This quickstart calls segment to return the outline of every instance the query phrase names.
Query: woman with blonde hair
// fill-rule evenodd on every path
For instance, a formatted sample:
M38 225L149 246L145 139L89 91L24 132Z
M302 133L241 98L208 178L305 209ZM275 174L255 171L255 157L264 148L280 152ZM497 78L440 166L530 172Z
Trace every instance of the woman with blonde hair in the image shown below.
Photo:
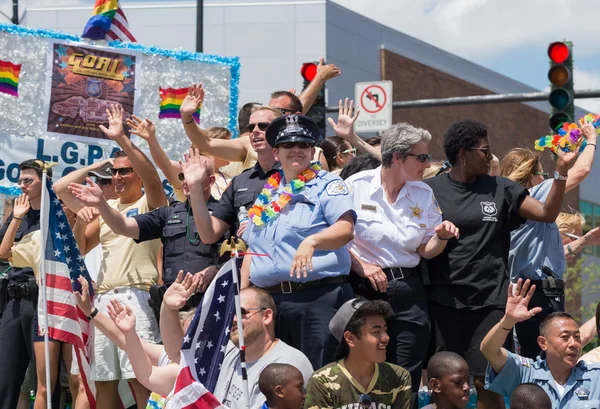
M556 223L547 223L529 220L517 229L512 231L508 262L511 282L515 282L519 279L530 280L537 286L528 308L541 307L543 311L531 319L516 325L517 337L521 346L520 355L535 359L540 350L537 340L540 322L551 313L557 311L564 311L564 288L563 275L566 268L566 260L560 233ZM539 156L530 150L521 148L512 149L501 161L501 176L508 178L528 189L530 196L542 202L546 201L555 180L566 180L565 192L572 190L580 184L590 172L595 153L596 131L591 124L586 124L581 127L588 144L566 176L554 171L554 177L547 180L548 173L544 172Z
M585 219L579 212L571 213L561 212L557 218L556 223L558 227L564 248L564 254L568 265L575 260L576 256L586 247L592 246L600 244L600 227L594 228L583 235L583 227L585 224Z

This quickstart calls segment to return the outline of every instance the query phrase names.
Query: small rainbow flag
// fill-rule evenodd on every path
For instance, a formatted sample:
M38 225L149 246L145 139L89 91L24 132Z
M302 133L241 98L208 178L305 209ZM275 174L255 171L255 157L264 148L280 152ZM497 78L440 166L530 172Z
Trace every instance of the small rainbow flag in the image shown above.
M117 40L123 42L136 42L135 37L131 34L126 16L120 6L118 0L96 0L92 17L88 21L83 32L82 37L94 40L99 40L103 39L108 41Z
M20 72L21 68L21 64L14 64L10 62L0 60L0 92L12 95L13 96L18 97L18 85Z
M166 88L168 89L159 88L161 100L159 116L160 119L169 118L181 118L180 108L183 101L188 93L188 88ZM194 120L198 125L200 122L200 118L201 106L193 115Z

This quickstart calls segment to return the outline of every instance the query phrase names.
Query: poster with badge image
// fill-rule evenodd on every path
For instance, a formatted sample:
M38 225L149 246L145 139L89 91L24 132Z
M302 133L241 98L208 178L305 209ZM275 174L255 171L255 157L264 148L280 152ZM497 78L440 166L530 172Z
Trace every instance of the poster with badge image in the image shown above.
M101 124L108 128L107 109L110 105L117 104L123 107L125 120L133 113L135 105L136 71L138 64L138 55L95 47L94 48L53 41L50 45L52 74L48 79L50 89L47 116L47 132L68 136L81 141L89 140L90 138L107 139L99 127Z

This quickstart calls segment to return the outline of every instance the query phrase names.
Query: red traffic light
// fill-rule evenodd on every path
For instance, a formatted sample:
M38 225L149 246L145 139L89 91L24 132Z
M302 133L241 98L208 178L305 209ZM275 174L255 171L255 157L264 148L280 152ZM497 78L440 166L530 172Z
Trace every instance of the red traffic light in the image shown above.
M570 52L568 47L565 43L561 42L553 42L548 48L548 56L550 57L551 61L557 64L561 64L565 62L569 57Z
M305 63L302 65L301 72L302 77L307 81L310 82L316 77L317 71L317 64L312 62L310 63Z

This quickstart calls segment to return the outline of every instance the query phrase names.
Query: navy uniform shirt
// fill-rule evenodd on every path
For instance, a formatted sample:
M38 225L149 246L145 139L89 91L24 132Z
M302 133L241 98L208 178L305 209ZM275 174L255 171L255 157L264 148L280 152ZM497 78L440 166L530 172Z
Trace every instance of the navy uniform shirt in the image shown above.
M233 178L230 184L223 194L212 215L233 227L237 225L239 209L242 205L248 210L252 207L256 199L263 188L268 178L279 170L280 165L277 161L269 172L264 172L258 162L253 167L246 170L239 175Z
M22 220L15 236L15 242L19 242L23 237L32 232L40 229L40 211L31 209L25 214ZM11 281L22 282L28 282L30 278L34 278L34 274L33 269L28 267L24 268L19 268L11 267L6 272ZM0 229L0 241L3 239L7 229L14 215L11 213L4 224Z
M583 361L579 361L576 366L572 368L571 373L564 387L562 394L547 365L546 361L538 357L535 361L509 352L507 361L500 373L496 373L489 364L487 369L485 387L494 392L510 397L515 388L520 384L528 382L537 384L546 392L552 402L552 409L591 409L600 407L600 365L596 364L588 365Z
M207 245L203 243L199 237L190 206L187 201L185 203L175 202L169 206L161 207L147 213L134 216L139 228L139 237L136 241L137 243L160 238L163 244L163 281L167 287L174 282L180 270L194 274L210 266L222 263L219 254L221 240L215 244ZM207 203L208 211L213 211L218 201L211 197Z

